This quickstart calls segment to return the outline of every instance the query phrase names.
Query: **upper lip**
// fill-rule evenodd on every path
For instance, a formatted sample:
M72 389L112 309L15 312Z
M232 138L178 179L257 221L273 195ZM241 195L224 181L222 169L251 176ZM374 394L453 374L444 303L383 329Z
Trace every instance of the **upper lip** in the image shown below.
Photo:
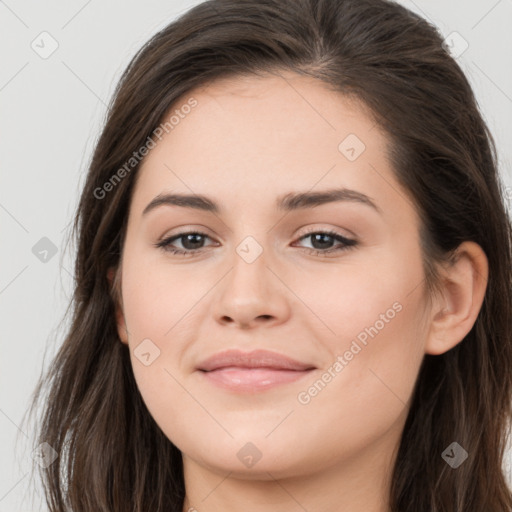
M213 355L200 363L197 367L198 370L211 371L226 367L255 368L264 368L282 370L289 370L302 371L315 368L313 365L300 362L291 358L275 352L264 350L256 350L249 352L245 352L235 349L231 349Z

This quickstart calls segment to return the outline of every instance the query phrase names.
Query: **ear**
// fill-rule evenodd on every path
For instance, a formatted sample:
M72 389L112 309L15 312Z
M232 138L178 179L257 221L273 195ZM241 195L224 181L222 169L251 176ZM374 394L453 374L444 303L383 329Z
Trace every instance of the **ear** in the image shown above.
M121 268L116 269L112 267L107 270L107 277L115 304L116 318L117 329L119 337L122 343L128 344L128 334L122 306L121 287L120 277L121 273Z
M426 342L425 353L433 355L438 355L446 352L462 341L472 328L475 322L482 305L487 285L488 275L488 261L484 251L478 244L470 241L465 241L457 248L453 263L448 264L441 272L442 278L442 292L434 301L434 306L431 311L430 328Z

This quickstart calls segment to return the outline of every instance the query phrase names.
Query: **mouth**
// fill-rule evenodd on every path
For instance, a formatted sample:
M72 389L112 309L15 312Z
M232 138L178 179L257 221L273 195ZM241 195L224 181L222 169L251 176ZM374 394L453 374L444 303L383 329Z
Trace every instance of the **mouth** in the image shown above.
M311 373L314 369L304 370L293 370L266 368L223 367L215 370L207 371L200 370L206 380L211 383L226 389L237 391L251 392L265 390L280 385L296 381Z
M201 363L196 369L207 382L223 389L238 392L257 392L296 381L309 375L317 368L312 365L300 362L277 353L261 350L245 353L238 350L230 350L217 354Z

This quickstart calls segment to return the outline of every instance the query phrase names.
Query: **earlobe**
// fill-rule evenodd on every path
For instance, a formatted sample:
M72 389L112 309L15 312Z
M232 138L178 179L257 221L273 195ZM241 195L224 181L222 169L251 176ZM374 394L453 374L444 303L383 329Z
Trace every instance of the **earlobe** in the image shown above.
M125 318L123 313L121 292L120 279L120 269L116 269L112 267L107 270L107 279L108 279L111 291L111 295L115 303L116 319L117 331L121 342L128 345L128 338Z
M432 309L430 323L430 330L426 341L425 352L431 355L438 355L446 352L461 342L470 331L474 324L481 308L484 299L488 277L488 260L482 248L474 242L466 241L457 248L455 261L442 269L442 290L439 296L435 300L435 305Z

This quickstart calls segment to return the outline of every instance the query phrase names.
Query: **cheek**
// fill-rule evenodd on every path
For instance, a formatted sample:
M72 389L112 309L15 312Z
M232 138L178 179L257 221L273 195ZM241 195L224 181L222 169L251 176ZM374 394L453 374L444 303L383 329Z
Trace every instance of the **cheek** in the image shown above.
M337 275L331 272L324 286L309 287L305 278L297 282L298 290L302 286L303 293L307 298L307 304L322 321L316 334L323 331L322 340L331 355L331 360L326 363L325 372L308 388L304 387L301 404L307 402L320 414L329 409L329 404L344 402L343 411L352 410L354 425L364 425L370 411L375 421L379 416L383 424L398 414L405 406L412 392L424 353L424 333L420 327L425 305L423 299L423 272L420 258L411 257L406 263L398 254L387 258L383 256L375 265L366 265L362 268L343 269ZM329 414L333 416L346 414L332 409Z
M403 426L408 410L408 402L413 390L423 355L416 325L418 310L410 295L407 301L401 301L402 309L383 309L379 303L367 303L362 320L363 329L350 321L352 330L366 336L343 336L344 342L337 341L332 360L314 379L305 383L296 396L294 417L295 425L305 424L312 430L311 439L312 444L320 435L329 440L331 449L322 455L335 461L341 457L356 453L368 446L374 446L383 435L395 428L398 432ZM386 323L375 322L375 318L387 311L390 318ZM276 437L281 436L280 442L286 443L287 432L283 429ZM344 326L340 322L339 330Z
M378 430L388 428L402 414L412 393L424 352L424 334L420 327L423 310L422 286L409 286L413 279L405 279L405 272L402 279L379 279L375 276L373 282L353 278L358 285L350 296L341 292L337 298L333 296L325 317L329 319L336 335L324 337L332 354L332 359L320 377L303 389L303 395L297 398L312 413L331 417L332 421L343 422L346 427L345 434L349 432L356 437L376 435Z
M177 267L173 268L163 262L149 264L141 258L127 259L123 269L123 305L133 343L142 338L154 338L163 342L172 336L187 324L187 314L206 291L208 283L195 274L187 273Z
M423 273L420 260L413 257L406 262L399 255L381 252L370 261L359 262L354 259L336 266L328 265L309 271L298 272L292 268L281 273L282 280L289 283L300 303L290 294L290 301L294 301L293 312L297 317L299 308L305 311L300 316L306 319L309 328L314 329L314 333L333 353L342 353L350 348L352 341L356 339L364 346L373 340L387 338L386 344L371 343L376 348L390 350L403 344L405 340L399 333L408 331L416 325L417 316L423 306L420 295L423 281ZM414 318L409 324L405 319L412 315Z
M123 262L122 289L124 313L128 330L128 338L132 367L137 386L145 403L156 422L160 425L163 411L171 411L175 405L186 399L181 396L183 389L178 383L182 380L177 369L184 347L176 333L181 331L188 325L187 312L190 308L189 304L197 303L197 297L189 285L187 289L180 282L176 272L171 272L160 265L150 265L135 253L126 251L127 256Z

